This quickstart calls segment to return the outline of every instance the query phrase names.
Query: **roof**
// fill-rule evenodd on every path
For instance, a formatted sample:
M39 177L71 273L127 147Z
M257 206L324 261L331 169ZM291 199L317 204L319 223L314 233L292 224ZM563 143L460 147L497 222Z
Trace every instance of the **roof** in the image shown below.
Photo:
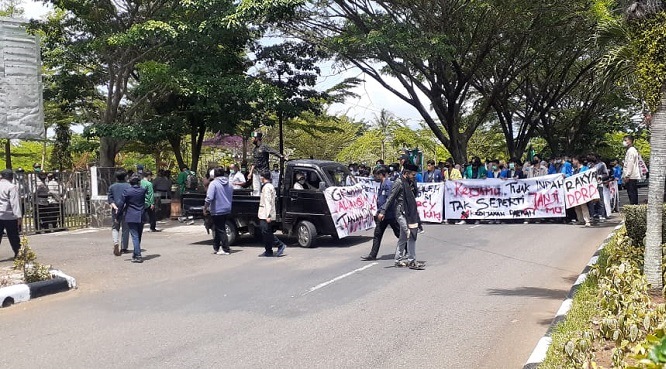
M336 165L344 166L343 164L333 161L324 160L308 159L300 159L298 160L292 160L287 162L287 165L296 166L306 166L310 167L315 166L320 166L318 167L325 166Z

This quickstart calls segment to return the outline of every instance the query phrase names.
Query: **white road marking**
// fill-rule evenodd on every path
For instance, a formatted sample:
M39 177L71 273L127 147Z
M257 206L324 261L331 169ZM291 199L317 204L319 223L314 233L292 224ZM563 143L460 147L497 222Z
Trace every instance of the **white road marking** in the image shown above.
M380 263L376 262L375 262L365 266L339 276L334 278L330 280L319 284L309 289L304 293L300 296L304 296L310 293L327 286L335 282L352 275L358 272L362 271Z
M475 225L471 227L468 229L472 229L480 227L482 225Z

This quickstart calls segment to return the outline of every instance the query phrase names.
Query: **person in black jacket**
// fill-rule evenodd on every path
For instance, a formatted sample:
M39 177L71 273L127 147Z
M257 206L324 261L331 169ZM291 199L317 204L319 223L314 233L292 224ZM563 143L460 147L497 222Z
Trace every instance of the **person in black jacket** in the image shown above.
M361 258L366 261L376 260L385 229L390 225L397 239L400 235L400 227L395 217L395 213L389 209L385 214L384 220L379 221L377 218L376 226L374 231L373 244L369 255ZM381 165L374 170L374 180L380 183L377 196L377 210L381 209L386 202L391 191L393 185L392 181L388 178L387 166Z
M385 219L387 211L393 209L397 222L400 227L400 235L398 241L395 257L395 267L402 267L407 266L413 269L422 269L423 265L417 262L415 248L420 218L417 207L416 200L415 186L413 185L418 168L415 164L407 163L404 166L402 175L393 184L391 192L386 202L382 207L378 216L378 220L381 221ZM406 252L405 257L401 256Z

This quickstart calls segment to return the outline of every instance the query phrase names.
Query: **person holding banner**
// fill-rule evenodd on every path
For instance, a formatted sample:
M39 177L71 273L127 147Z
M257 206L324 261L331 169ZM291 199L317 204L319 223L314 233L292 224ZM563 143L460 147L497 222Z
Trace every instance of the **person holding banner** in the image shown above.
M590 219L590 215L589 208L587 203L579 205L574 208L576 215L576 220L578 225L583 225L586 227L591 227ZM573 160L574 175L576 174L585 172L589 170L587 166L583 164L581 158L574 157Z
M416 254L415 249L420 219L416 201L415 186L413 185L418 169L416 165L409 163L404 164L402 176L394 182L389 197L382 207L377 218L380 222L384 220L385 214L389 211L393 211L400 228L400 234L395 255L395 267L407 267L418 270L423 269L424 266L416 260Z
M364 261L371 261L376 260L383 236L387 227L390 226L392 229L396 238L400 238L400 227L396 219L394 209L388 209L384 218L380 222L377 218L374 234L372 248L369 255L361 258ZM388 172L386 167L382 165L376 168L373 173L375 181L380 183L377 195L377 209L381 209L386 202L391 191L393 184L388 177Z

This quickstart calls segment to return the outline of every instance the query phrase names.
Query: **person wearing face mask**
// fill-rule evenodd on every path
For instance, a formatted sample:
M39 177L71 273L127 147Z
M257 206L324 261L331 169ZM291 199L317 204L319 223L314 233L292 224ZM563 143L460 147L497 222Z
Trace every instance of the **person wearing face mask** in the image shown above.
M260 173L265 172L270 173L269 162L269 155L274 155L279 157L280 159L287 160L287 157L277 151L262 143L263 134L260 132L252 132L253 140L252 142L255 147L253 150L253 164L250 170L249 176L252 178L253 190L252 196L260 196L261 182Z
M483 165L479 157L475 156L470 162L471 164L466 168L465 173L465 178L470 179L487 179L487 173L486 169Z
M452 158L448 158L444 164L445 169L443 171L443 176L445 180L459 180L463 178L461 173L458 169L454 167Z
M423 269L423 264L417 261L415 248L420 218L416 203L416 196L414 183L418 166L407 162L404 166L402 176L394 182L389 195L386 201L380 210L377 218L380 222L384 220L387 212L393 211L400 228L400 233L395 255L395 267L408 267L412 269Z
M373 242L371 250L369 254L361 259L365 261L369 261L376 260L384 233L389 225L392 229L396 238L400 238L400 227L395 217L395 213L392 208L387 210L384 220L379 221L378 216L379 213L375 214L377 223L374 232ZM374 180L379 183L377 198L377 210L381 209L386 202L391 191L393 185L392 181L388 178L388 172L386 167L381 165L374 170Z
M303 173L299 172L297 172L295 178L295 182L293 188L297 190L304 190L308 188L306 181L305 175Z
M487 178L500 178L501 173L503 169L502 165L501 168L498 160L492 160L490 163L489 168L487 174Z
M230 180L233 189L242 189L246 182L246 179L242 172L238 170L238 164L234 163L230 165L229 170L230 176Z
M640 161L640 156L637 150L634 146L634 136L628 135L623 138L623 145L627 150L625 155L624 164L622 172L624 185L627 191L630 205L638 205L638 183L642 177L639 161Z

